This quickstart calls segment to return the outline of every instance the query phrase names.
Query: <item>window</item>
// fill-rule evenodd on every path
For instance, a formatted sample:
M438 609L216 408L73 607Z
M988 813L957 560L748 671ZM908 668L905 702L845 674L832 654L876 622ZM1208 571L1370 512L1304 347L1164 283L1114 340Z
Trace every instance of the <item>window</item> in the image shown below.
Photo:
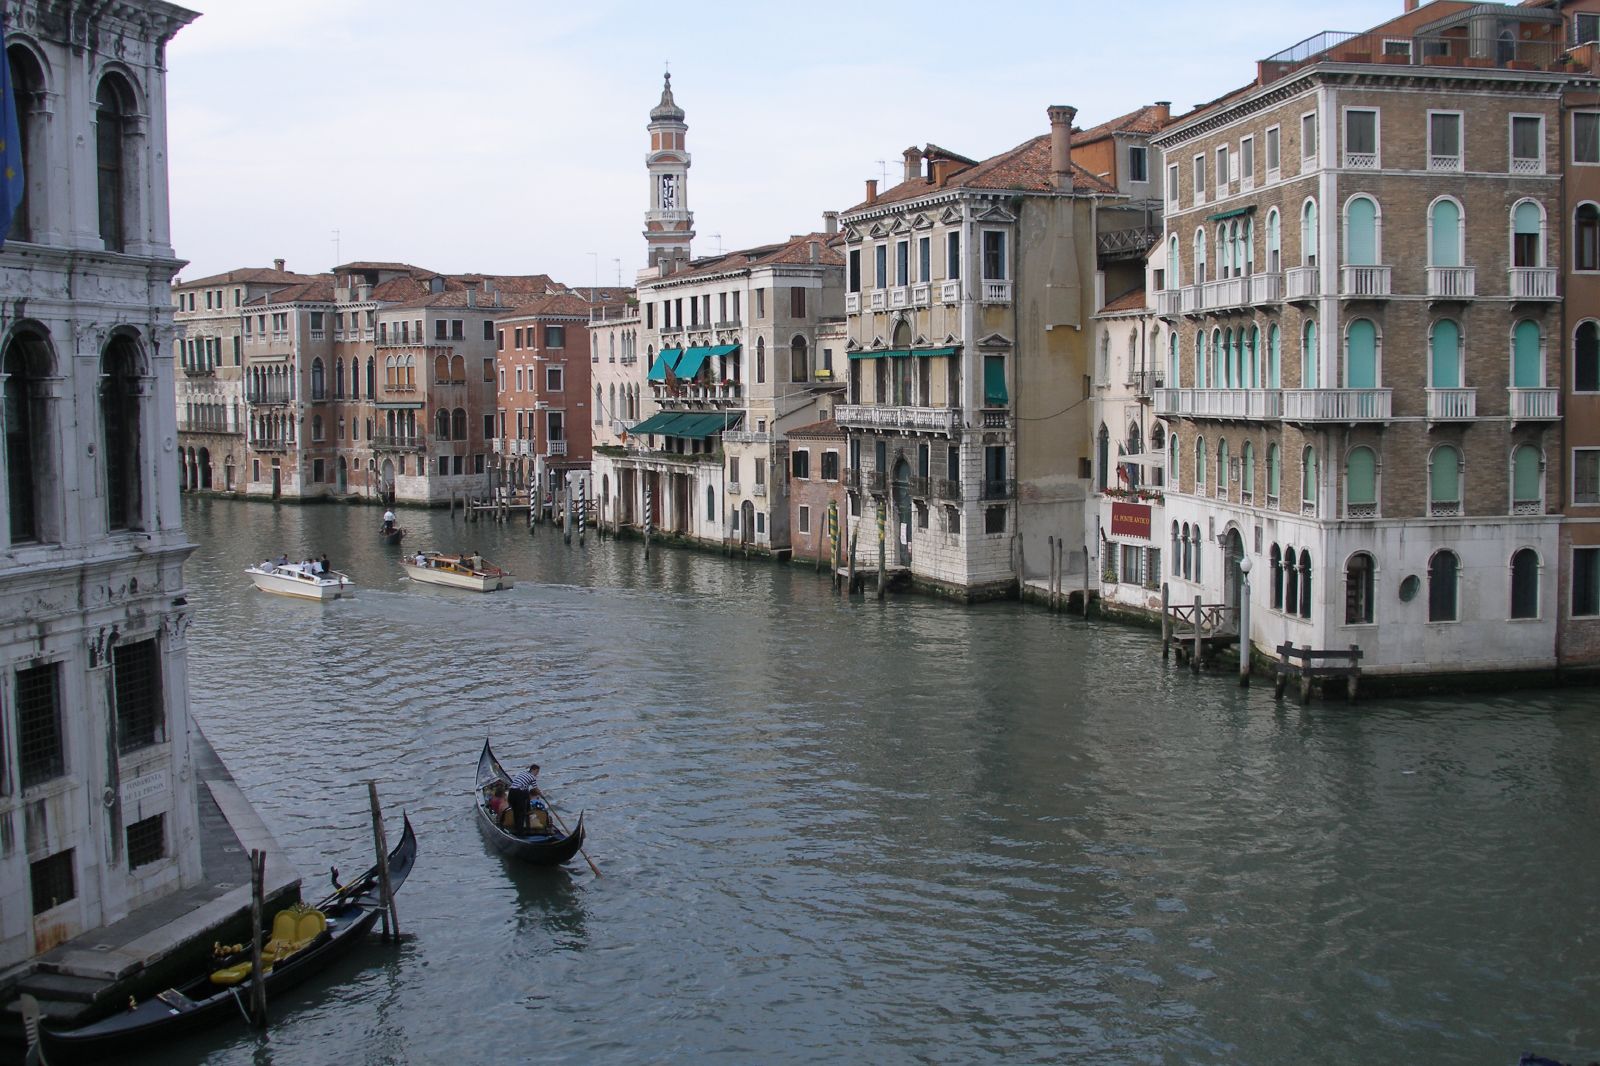
M1574 547L1573 554L1570 613L1574 617L1595 616L1600 614L1600 548L1584 548Z
M1429 461L1429 513L1436 516L1455 516L1461 514L1461 465L1460 454L1452 445L1442 445L1434 449Z
M1460 204L1453 199L1445 197L1436 200L1430 208L1429 221L1429 266L1450 268L1459 267L1463 265L1462 238L1462 214Z
M791 372L790 381L795 382L807 382L810 376L808 346L804 337L796 336L791 343Z
M1302 505L1314 506L1317 499L1317 480L1318 476L1316 451L1313 447L1308 446L1303 449L1302 458L1301 478L1302 484Z
M985 355L984 360L984 404L989 407L1003 407L1009 403L1006 385L1006 376L1005 357L1001 355Z
M922 283L930 282L932 277L931 264L931 238L925 236L918 239L918 272L916 280Z
M1436 389L1453 389L1462 387L1461 347L1459 326L1453 320L1443 319L1434 323L1430 335L1430 364L1429 387Z
M149 639L116 646L113 655L114 692L118 747L119 752L124 753L155 744L165 739L165 724L162 701L160 660L156 640Z
M1273 544L1270 553L1270 604L1273 609L1282 610L1284 601L1284 571L1281 548L1277 544Z
M961 260L960 251L961 245L960 232L955 229L947 233L946 250L946 277L952 281L961 278Z
M1347 108L1344 113L1344 167L1351 169L1375 169L1379 166L1378 113L1375 109Z
M1539 614L1538 580L1539 574L1539 561L1537 553L1532 548L1524 548L1513 554L1510 566L1510 618L1515 619L1536 619Z
M1516 388L1541 388L1544 384L1543 353L1543 339L1538 325L1529 319L1517 323L1513 331L1512 362L1512 374L1511 387Z
M324 365L321 358L313 359L311 370L311 397L313 401L319 401L326 398L326 386Z
M1378 215L1376 202L1368 196L1355 196L1347 203L1345 211L1345 262L1349 265L1365 266L1378 264Z
M1600 449L1588 448L1573 449L1572 498L1574 504L1600 504Z
M1513 115L1510 121L1510 172L1514 174L1540 174L1544 172L1543 117L1535 115Z
M757 341L756 356L756 383L765 383L766 379L766 366L764 337L758 337Z
M1376 458L1372 448L1360 446L1351 450L1347 457L1345 476L1345 493L1346 517L1354 519L1375 517L1377 513L1376 482Z
M792 477L798 480L809 480L809 463L810 455L809 450L801 449L795 451L791 456Z
M1207 479L1207 452L1206 443L1203 437L1198 437L1195 442L1194 461L1194 473L1195 493L1199 494L1204 492Z
M312 421L312 440L317 442L324 441L324 423L321 415L314 415Z
M1179 169L1176 164L1172 164L1167 167L1167 179L1166 198L1169 210L1176 210L1179 204Z
M561 366L547 366L545 374L546 379L545 384L546 391L558 393L564 391L564 372Z
M848 256L848 292L858 294L861 290L861 254L860 249L851 249Z
M1574 334L1574 365L1573 388L1575 392L1600 392L1600 325L1593 320L1581 322Z
M728 459L728 466L727 481L730 487L737 487L740 481L740 457L731 455Z
M791 286L790 291L790 317L803 320L806 314L806 289L801 286Z
M1434 171L1459 171L1463 168L1462 117L1461 112L1428 112L1428 138L1429 142L1427 168Z
M1543 236L1544 218L1540 206L1533 200L1523 200L1514 207L1512 213L1513 240L1512 245L1512 267L1543 267L1545 261Z
M136 869L164 858L166 854L165 837L165 814L156 814L129 825L126 831L127 855L130 869Z
M48 664L17 670L15 676L15 701L20 784L23 789L58 778L65 773L65 753L60 704L58 663Z
M1456 555L1447 549L1436 553L1430 562L1428 574L1429 586L1428 621L1439 622L1455 621L1457 617L1457 587L1459 576L1459 561Z
M44 402L43 381L48 372L48 351L42 338L32 332L18 332L6 347L0 386L4 389L3 411L10 540L13 544L44 539L43 491L51 482L40 465L50 461L53 452L48 444L47 417L48 405Z
M984 509L984 532L988 534L997 534L1004 533L1006 528L1006 506L991 506Z
M1205 203L1206 179L1206 161L1204 155L1196 155L1193 159L1192 175L1193 179L1194 203L1199 204Z
M1578 207L1575 214L1574 245L1574 269L1580 271L1600 271L1600 210L1594 203L1584 203Z
M822 453L821 460L821 479L836 482L839 478L839 454L835 451L827 451Z
M1006 250L1006 235L1003 231L987 230L982 233L983 257L982 261L983 279L988 280L1003 280L1007 277Z
M1574 112L1572 133L1573 153L1573 163L1578 164L1600 164L1600 112Z
M1536 447L1525 444L1514 448L1512 455L1512 514L1539 514L1542 509L1542 455Z
M1128 181L1136 183L1148 183L1148 149L1144 146L1130 145L1128 149Z
M1600 14L1579 12L1574 14L1574 45L1582 44L1600 41Z
M69 849L32 863L30 869L32 909L35 916L76 898L74 862L75 850Z
M108 528L113 531L142 529L141 424L137 353L132 342L123 336L117 336L110 344L103 359L100 392L108 520Z
M1299 556L1299 613L1302 618L1310 618L1312 609L1312 590L1313 570L1309 551L1302 549Z
M1302 340L1301 388L1318 388L1319 376L1317 327L1314 320L1305 322Z
M1280 159L1280 127L1274 126L1265 130L1265 165L1268 181L1272 181L1278 178L1281 166Z
M447 338L447 321L443 319L439 319L435 321L435 339L443 340Z
M810 507L802 504L798 509L798 531L802 534L809 534L810 530Z
M102 79L96 98L95 132L99 234L107 251L122 252L125 248L125 196L126 146L129 129L129 117L133 114L132 96L124 82L115 76Z
M1301 219L1301 244L1302 266L1315 266L1317 261L1318 241L1317 208L1315 200L1308 200L1303 204Z
M1351 556L1347 563L1345 577L1345 625L1369 624L1373 622L1374 563L1371 555L1361 552Z
M1254 183L1255 159L1255 142L1253 137L1245 137L1240 140L1239 153L1239 170L1242 183L1245 188L1253 187Z
M878 243L875 247L875 287L879 289L886 288L888 284L887 277L887 245Z
M1316 114L1312 112L1303 115L1301 119L1301 153L1303 162L1310 163L1316 159L1318 150L1318 127Z

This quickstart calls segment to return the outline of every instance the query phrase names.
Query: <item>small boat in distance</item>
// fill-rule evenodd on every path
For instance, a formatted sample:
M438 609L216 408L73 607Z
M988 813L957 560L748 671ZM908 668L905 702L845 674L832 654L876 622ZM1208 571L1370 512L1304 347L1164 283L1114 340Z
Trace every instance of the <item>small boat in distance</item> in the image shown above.
M311 565L300 563L275 564L264 563L249 567L245 571L257 588L272 593L316 600L336 599L354 594L355 586L345 574L336 571L316 572Z
M403 558L402 564L407 574L412 580L484 592L512 588L515 580L512 574L489 563L476 553L465 555L449 555L437 552L420 552Z
M406 532L403 527L395 526L384 526L380 528L380 536L384 544L393 545L400 544Z
M491 809L490 802L498 790L503 790L510 784L510 777L498 762L487 739L479 759L476 777L476 804L478 825L485 839L499 852L533 865L558 865L568 861L581 850L584 838L583 814L580 815L570 834L561 832L551 813L551 822L544 828L526 832L518 832L503 826L501 817Z
M46 1022L41 1031L42 1046L50 1062L78 1062L124 1058L129 1052L215 1023L241 1020L243 995L251 979L251 953L243 948L206 963L187 982L168 988L105 1019L74 1029L54 1029ZM263 979L271 1003L279 1005L282 991L328 968L352 949L371 929L385 908L377 865L316 904L314 908L290 907L269 923L263 947ZM418 847L412 824L405 818L401 841L387 856L390 891L398 891L414 867Z

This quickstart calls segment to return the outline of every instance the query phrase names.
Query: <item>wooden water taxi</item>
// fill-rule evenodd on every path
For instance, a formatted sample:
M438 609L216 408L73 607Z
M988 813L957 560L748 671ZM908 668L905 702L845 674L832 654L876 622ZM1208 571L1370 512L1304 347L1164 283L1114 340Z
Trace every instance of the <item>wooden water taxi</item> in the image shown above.
M246 569L246 573L258 589L276 594L316 600L336 599L353 595L356 587L345 574L335 571L317 572L308 564L292 563L279 565L263 563Z
M415 581L485 592L511 588L515 582L512 574L487 562L480 554L450 555L437 552L421 552L404 558L402 564L408 576Z

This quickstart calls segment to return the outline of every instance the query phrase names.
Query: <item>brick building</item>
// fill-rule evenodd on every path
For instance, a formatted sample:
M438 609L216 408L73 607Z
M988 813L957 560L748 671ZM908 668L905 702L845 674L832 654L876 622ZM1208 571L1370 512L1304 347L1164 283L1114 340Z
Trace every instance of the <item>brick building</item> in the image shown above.
M496 318L497 376L495 451L499 457L504 484L526 488L530 478L542 486L572 470L588 471L594 427L595 399L590 392L592 366L589 327L592 303L580 295L570 293L545 296L522 304L517 313Z
M789 527L791 531L792 558L797 562L830 562L833 551L829 528L830 515L835 515L840 542L838 559L842 566L849 549L848 505L842 477L848 440L844 432L832 418L789 430L786 435L789 447Z

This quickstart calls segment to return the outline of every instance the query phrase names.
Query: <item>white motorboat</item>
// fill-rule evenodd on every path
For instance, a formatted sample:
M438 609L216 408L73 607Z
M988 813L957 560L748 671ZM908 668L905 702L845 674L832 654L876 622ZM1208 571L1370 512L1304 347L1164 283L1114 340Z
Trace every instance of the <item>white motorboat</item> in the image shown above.
M404 558L402 564L407 574L412 580L484 592L512 588L515 580L512 574L487 562L481 555L448 555L437 552L421 552Z
M345 574L335 571L318 573L309 565L298 563L279 565L263 564L247 568L246 572L258 589L277 594L317 600L330 600L353 595L356 587Z

